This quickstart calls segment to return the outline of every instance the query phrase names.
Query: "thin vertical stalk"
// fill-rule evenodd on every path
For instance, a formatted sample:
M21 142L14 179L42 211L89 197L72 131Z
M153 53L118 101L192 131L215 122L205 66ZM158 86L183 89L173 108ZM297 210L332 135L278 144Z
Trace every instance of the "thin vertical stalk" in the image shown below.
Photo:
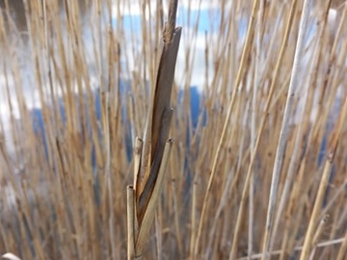
M257 138L253 150L247 172L244 186L241 197L241 200L239 204L238 213L236 221L235 231L233 235L233 243L230 252L229 259L231 260L236 258L237 246L241 228L241 224L243 217L243 212L246 201L246 197L248 193L248 190L251 173L254 163L260 142L261 135L264 129L266 119L267 119L270 106L279 74L280 67L281 67L284 56L284 52L287 45L289 34L292 24L292 20L294 16L294 12L297 0L292 2L291 9L286 28L280 51L274 71L273 79L270 88L265 107L261 121L258 131Z
M134 204L135 198L134 193L133 186L127 186L127 235L128 233L127 240L127 258L128 260L132 260L132 256L136 255L135 254L135 229L134 225L135 221L135 202Z
M257 18L257 29L255 50L256 56L255 68L254 75L255 79L254 80L252 100L251 129L251 138L250 147L251 153L257 152L254 150L256 138L256 122L257 110L256 106L258 89L260 84L260 79L261 57L261 50L262 46L261 45L263 37L261 35L263 23L262 18L263 20L264 8L264 2L261 2ZM251 175L249 194L249 203L248 226L248 256L250 260L253 252L254 234L254 188L255 190L254 174L252 170ZM253 153L251 156L254 157Z
M346 119L347 113L347 97L345 97L344 104L340 116L337 127L333 136L329 149L330 149L324 168L323 174L320 183L314 206L311 215L307 231L305 235L305 239L302 252L299 260L306 260L312 248L312 242L314 238L314 232L316 223L319 216L319 212L321 208L325 192L328 184L331 171L340 135Z
M217 168L218 161L226 136L227 131L233 108L235 103L237 91L242 79L244 68L246 65L246 61L248 56L254 30L255 16L259 0L255 0L253 5L252 12L249 24L247 33L246 40L243 50L239 69L234 86L231 100L229 104L227 113L222 132L219 141L212 165L212 167L205 194L203 202L201 215L199 223L195 244L193 259L197 259L200 245L200 241L202 233L203 226L209 201L209 197L211 192L212 186Z
M337 258L335 259L337 260L341 260L345 259L347 250L347 231L343 240L343 242L340 247Z
M276 209L277 193L281 171L284 153L288 135L289 122L291 114L294 101L295 94L295 90L299 84L299 77L300 61L303 55L305 43L304 42L304 38L307 28L309 13L312 2L311 0L305 0L302 14L299 29L299 33L296 48L292 73L291 79L288 91L287 97L281 129L277 151L276 150L275 164L273 169L271 186L270 191L270 195L267 215L266 222L266 226L264 238L263 249L264 254L262 259L267 260L270 247L271 237L273 226L273 221Z

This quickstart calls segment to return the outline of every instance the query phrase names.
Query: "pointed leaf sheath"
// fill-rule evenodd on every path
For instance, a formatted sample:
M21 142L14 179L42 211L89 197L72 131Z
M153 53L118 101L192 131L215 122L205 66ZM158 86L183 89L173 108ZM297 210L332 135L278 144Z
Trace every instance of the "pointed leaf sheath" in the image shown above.
M146 167L141 167L141 176L138 180L137 187L138 213L139 221L141 221L144 209L148 203L155 181L156 181L162 158L166 141L168 140L172 111L170 104L175 67L181 34L181 27L175 29L172 40L171 42L163 42L162 52L158 68L156 84L154 95L153 106L150 129L150 140L145 140L145 145L149 145L150 157L150 168ZM145 164L148 162L146 157L142 162Z

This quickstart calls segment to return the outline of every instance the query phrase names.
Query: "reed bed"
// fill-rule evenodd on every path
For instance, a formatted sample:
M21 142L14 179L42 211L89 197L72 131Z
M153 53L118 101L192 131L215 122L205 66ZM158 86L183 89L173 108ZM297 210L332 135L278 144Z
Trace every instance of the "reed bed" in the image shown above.
M347 65L346 61L347 47L347 4L342 1L295 0L291 1L178 1L177 24L182 30L171 99L173 110L169 134L171 150L162 184L161 191L140 256L146 259L346 259L347 255ZM139 166L139 137L145 139L146 119L156 104L152 96L157 79L163 33L168 16L168 1L122 1L98 0L80 1L28 0L5 1L1 2L0 29L1 72L0 85L0 156L1 200L0 253L9 258L15 255L22 259L125 259L128 253L127 186L134 183L133 173ZM190 89L194 84L199 88L199 114L194 110L195 98ZM14 2L19 5L26 20L16 23ZM208 10L209 17L203 16L203 10ZM137 12L139 20L134 20L132 16Z

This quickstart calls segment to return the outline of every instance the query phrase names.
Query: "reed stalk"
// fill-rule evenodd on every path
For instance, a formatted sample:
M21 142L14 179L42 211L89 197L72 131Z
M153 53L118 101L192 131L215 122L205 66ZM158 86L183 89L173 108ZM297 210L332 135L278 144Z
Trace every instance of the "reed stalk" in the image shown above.
M347 53L346 2L341 0L325 1L323 5L313 1L310 8L303 9L304 1L196 0L176 2L159 0L129 1L94 0L0 0L0 167L0 256L9 259L125 259L307 259L318 260L346 258L346 176L347 166L346 109ZM306 19L306 30L301 24Z
M157 81L153 93L144 136L145 138L142 147L136 147L135 148L136 154L140 154L140 149L142 148L142 152L141 161L139 160L140 156L136 156L134 180L134 186L128 186L128 243L128 259L142 259L143 252L145 244L149 236L150 231L163 186L164 177L167 170L167 165L172 145L172 139L167 140L169 132L171 118L173 113L170 106L171 92L174 77L174 73L181 32L181 28L176 28L177 0L172 0L170 4L168 21L163 32L163 42L162 52L157 70Z

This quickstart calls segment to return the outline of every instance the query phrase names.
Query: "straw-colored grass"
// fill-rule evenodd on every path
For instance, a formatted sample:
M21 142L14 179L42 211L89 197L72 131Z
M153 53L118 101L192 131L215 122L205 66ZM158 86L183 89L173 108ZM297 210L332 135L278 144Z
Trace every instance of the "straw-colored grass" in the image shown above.
M0 142L0 255L25 259L119 259L142 257L146 259L334 259L343 260L347 258L347 57L347 4L343 1L325 1L321 4L312 0L278 1L200 1L178 1L177 26L182 28L173 85L169 77L160 78L164 38L170 35L165 24L168 19L169 1L125 1L97 0L80 1L36 0L2 0L0 4ZM192 118L190 86L196 83L201 91L200 118ZM206 6L211 17L202 30L197 22ZM163 123L153 111L169 111L171 124ZM42 113L43 129L33 122L33 112ZM158 82L166 82L166 95L155 91ZM139 9L138 20L125 14L125 9L134 12ZM155 149L159 147L161 156L158 162ZM143 219L149 222L141 230Z

